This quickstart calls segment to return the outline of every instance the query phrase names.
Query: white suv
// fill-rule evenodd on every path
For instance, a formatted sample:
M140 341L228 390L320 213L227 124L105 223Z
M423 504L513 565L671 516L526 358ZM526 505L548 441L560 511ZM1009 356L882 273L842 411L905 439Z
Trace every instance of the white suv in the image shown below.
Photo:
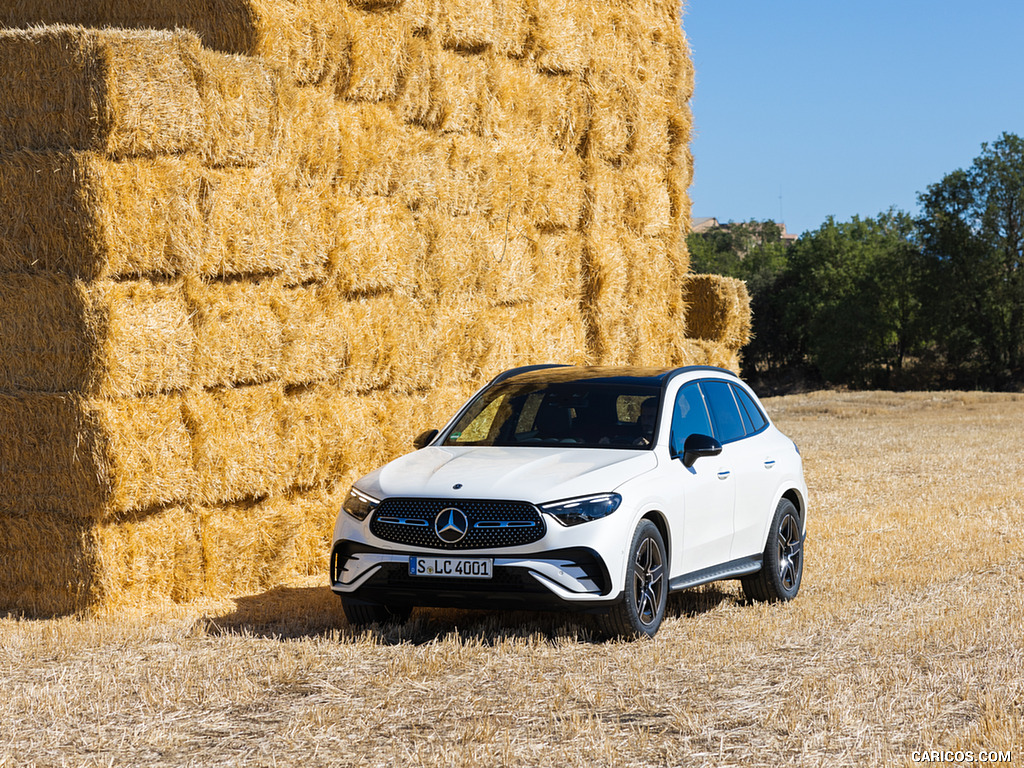
M773 426L753 392L728 370L706 367L667 369L535 366L504 372L479 391L443 430L429 430L416 439L416 449L355 482L336 521L331 558L331 583L351 624L405 620L414 606L579 610L599 614L607 633L621 636L654 635L663 619L668 593L721 579L740 579L747 597L767 602L795 598L801 582L807 512L807 494L798 447Z

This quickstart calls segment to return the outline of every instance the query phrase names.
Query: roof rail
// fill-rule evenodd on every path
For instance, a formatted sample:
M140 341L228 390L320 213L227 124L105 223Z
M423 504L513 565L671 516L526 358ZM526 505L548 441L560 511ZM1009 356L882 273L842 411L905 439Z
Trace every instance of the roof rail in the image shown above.
M559 364L550 363L546 364L539 364L517 367L503 372L494 377L489 383L489 386L512 377L520 374L543 369L563 367L571 367L565 364Z

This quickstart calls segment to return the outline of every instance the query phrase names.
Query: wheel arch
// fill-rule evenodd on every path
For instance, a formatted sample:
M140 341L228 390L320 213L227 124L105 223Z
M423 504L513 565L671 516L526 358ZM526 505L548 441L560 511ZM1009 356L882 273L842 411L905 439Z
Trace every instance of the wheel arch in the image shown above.
M647 512L641 517L637 524L643 520L649 520L655 525L662 537L666 551L666 557L670 560L667 565L671 566L671 559L672 545L670 529L667 519L663 512L655 509Z
M787 499L793 503L798 513L802 531L806 528L806 502L802 494L795 488L790 488L781 495L780 499Z

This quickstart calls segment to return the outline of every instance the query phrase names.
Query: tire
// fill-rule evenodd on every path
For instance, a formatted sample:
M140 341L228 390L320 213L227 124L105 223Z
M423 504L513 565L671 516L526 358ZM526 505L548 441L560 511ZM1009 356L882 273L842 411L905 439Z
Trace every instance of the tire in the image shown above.
M804 562L804 538L799 513L790 499L782 498L778 505L770 527L760 571L741 579L744 594L751 600L762 602L782 602L792 600L799 592Z
M653 637L659 628L664 616L668 592L668 558L664 540L658 528L649 520L644 519L636 528L629 551L623 601L612 608L608 614L599 617L600 628L608 635L614 637Z
M404 624L409 618L412 611L412 606L397 606L359 602L350 599L343 596L341 600L344 613L349 624L355 627L361 627L376 624L382 625L389 624Z

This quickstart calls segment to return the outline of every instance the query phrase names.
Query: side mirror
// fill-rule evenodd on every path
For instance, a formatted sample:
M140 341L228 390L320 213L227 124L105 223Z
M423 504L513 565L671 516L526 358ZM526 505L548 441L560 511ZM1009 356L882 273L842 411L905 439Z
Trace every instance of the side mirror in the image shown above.
M439 430L435 429L431 429L423 432L414 439L413 444L416 450L426 447L438 435Z
M723 448L721 443L714 438L706 435L696 434L692 434L685 440L682 461L686 468L691 468L698 458L716 456L722 452Z

